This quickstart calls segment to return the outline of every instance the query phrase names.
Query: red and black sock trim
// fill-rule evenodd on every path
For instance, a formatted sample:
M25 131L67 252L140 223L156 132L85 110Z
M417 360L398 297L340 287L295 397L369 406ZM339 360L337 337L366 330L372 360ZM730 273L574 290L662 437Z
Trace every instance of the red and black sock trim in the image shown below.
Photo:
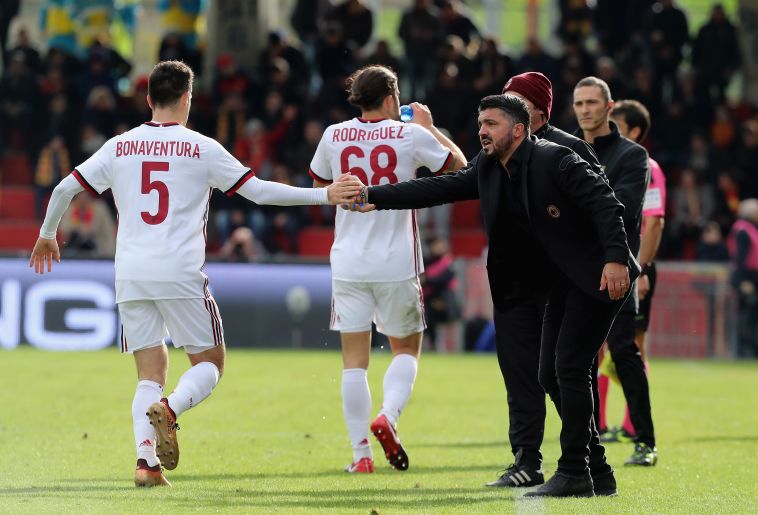
M255 177L255 173L252 170L248 169L248 171L229 189L224 193L229 197L233 196L242 186L246 182L251 178Z
M91 194L97 196L98 194L96 190L91 186L81 174L78 170L75 169L71 172L74 177L80 184L83 188Z

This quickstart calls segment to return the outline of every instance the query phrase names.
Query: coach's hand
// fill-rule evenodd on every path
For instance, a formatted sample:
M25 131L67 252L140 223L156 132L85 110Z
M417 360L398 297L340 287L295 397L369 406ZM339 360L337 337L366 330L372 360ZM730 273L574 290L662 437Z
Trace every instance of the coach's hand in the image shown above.
M60 253L58 245L55 239L47 239L39 237L33 249L28 267L34 267L35 273L44 274L46 267L48 272L52 272L52 268L53 260L60 263Z
M650 290L650 284L649 279L647 275L642 275L644 276L639 277L637 283L638 295L640 300L643 300L647 295Z
M363 185L360 190L358 195L353 199L347 203L344 203L341 205L342 209L357 212L361 212L363 213L372 211L376 209L376 205L368 203L367 198L367 188Z
M610 262L604 266L601 278L599 291L603 291L607 289L611 300L617 300L622 298L631 286L631 282L629 277L628 268L625 264Z
M349 174L342 174L337 180L327 187L327 191L328 201L330 205L335 205L350 202L359 194L360 190L363 185L359 179Z

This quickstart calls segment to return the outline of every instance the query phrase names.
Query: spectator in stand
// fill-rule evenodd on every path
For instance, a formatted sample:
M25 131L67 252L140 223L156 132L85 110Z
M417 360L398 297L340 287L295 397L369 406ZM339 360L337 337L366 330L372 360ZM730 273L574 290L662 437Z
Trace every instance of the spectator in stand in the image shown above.
M459 77L471 77L475 72L473 63L467 56L463 40L457 36L453 35L448 35L444 40L439 49L435 75L439 74L439 70L452 64L457 68Z
M0 3L0 59L2 59L3 68L7 66L8 58L7 47L9 26L12 20L18 13L20 5L20 0L2 0Z
M661 0L653 5L648 13L645 22L645 34L651 55L651 60L656 73L656 83L659 88L664 87L672 90L676 82L676 74L683 57L684 48L690 40L687 18L684 12L674 5L674 0Z
M417 99L426 97L427 90L434 77L434 71L429 56L435 56L442 36L442 28L437 9L430 5L429 0L414 0L413 7L404 13L397 33L404 42L406 63L405 67L410 81L410 98Z
M756 163L758 163L758 118L746 121L743 125L741 133L741 144L736 153L736 165L743 180L744 189L743 193L743 197L748 198L758 198L758 173L756 170Z
M85 101L89 96L91 91L97 87L102 86L107 87L116 98L117 92L116 80L109 67L109 63L105 55L99 52L91 52L87 60L85 69L80 79L79 92L81 99Z
M87 257L112 258L115 254L116 242L115 238L116 226L111 214L105 202L85 191L80 193L74 197L69 208L61 219L60 230L63 235L64 246L61 250L62 256L79 257Z
M557 82L558 72L557 61L550 55L544 51L538 39L534 38L530 38L527 43L526 50L523 56L518 60L516 68L521 73L532 72L540 72L547 76L551 82Z
M307 119L304 125L303 137L298 139L294 146L287 149L287 151L284 155L284 162L293 173L296 186L305 187L312 185L312 180L307 173L314 154L323 135L324 127L318 119Z
M675 243L675 247L683 253L679 256L689 260L693 257L695 244L699 240L701 232L707 222L712 218L714 211L713 191L710 185L700 184L698 178L692 170L686 169L681 172L679 185L673 189L672 196L673 211L670 225L671 229L670 235Z
M81 142L79 150L80 157L79 161L84 161L96 152L108 139L91 124L84 124L81 133Z
M223 245L219 251L219 257L224 260L239 262L250 262L259 260L265 255L265 251L255 237L251 229L247 226L244 212L240 210L233 210L229 218L229 226L226 230L230 231L229 237L225 239Z
M274 163L277 161L276 151L279 144L286 135L290 125L297 115L297 109L293 106L287 106L279 123L272 130L267 131L263 123L257 119L252 119L245 124L245 135L237 140L234 149L234 156L251 169L256 171L256 175L263 178L268 178Z
M341 26L335 22L329 22L317 41L316 58L317 68L321 76L322 80L326 83L334 81L344 82L344 78L348 76L356 66L353 53L345 41Z
M148 77L143 75L138 77L134 83L134 91L130 98L127 98L123 110L119 113L119 118L130 127L135 127L151 119L151 111L145 99L147 94L148 84Z
M615 62L611 57L604 56L597 59L596 65L597 75L598 77L606 82L617 98L627 98L628 85L627 81L621 76Z
M697 246L695 259L700 262L725 262L729 261L729 252L723 238L723 234L721 228L717 222L708 222L705 227L702 233L701 238Z
M712 172L711 159L710 155L711 151L707 140L701 133L697 132L692 135L690 140L689 159L686 167L690 169L702 177L710 177Z
M590 36L592 29L592 12L587 4L586 0L560 0L558 2L561 14L561 18L557 32L559 36L563 41L572 40L584 40Z
M76 148L78 141L77 129L80 122L77 110L71 109L65 94L59 93L51 97L48 103L47 122L47 133L58 135L63 139L66 150L70 154L72 150ZM52 185L57 184L54 180Z
M40 72L41 66L40 54L33 46L30 39L28 31L25 27L21 27L18 31L17 35L16 44L13 49L9 52L10 54L22 52L24 56L24 61L31 72L36 74ZM3 61L4 65L7 65L7 61L5 52L3 49ZM0 14L2 11L0 6L0 8Z
M373 53L366 57L363 63L365 65L381 65L389 68L397 73L400 72L400 60L392 54L387 42L385 39L377 41L375 49Z
M323 20L325 14L331 6L329 0L296 0L295 4L290 15L290 23L303 45L304 54L306 54L308 61L314 62L315 46L319 32L318 21Z
M298 249L298 234L305 218L302 207L263 205L259 210L253 211L253 232L260 237L267 251L273 254L296 254ZM273 168L271 181L293 186L290 170L283 165L278 165Z
M722 105L718 105L715 110L714 119L711 125L710 132L710 141L716 149L723 151L727 151L731 150L736 141L737 129L735 122L726 106Z
M713 219L720 226L722 233L727 233L735 221L737 216L740 204L740 188L733 174L727 171L723 171L719 174L715 196L715 205Z
M735 26L727 18L722 4L715 4L712 9L710 20L701 28L694 42L692 56L692 64L696 71L698 87L702 101L711 102L725 103L725 90L734 74L741 66L741 51Z
M473 59L473 64L475 71L475 78L473 82L473 86L476 98L480 98L487 95L493 91L497 91L514 73L514 65L512 59L507 55L503 54L499 51L497 41L491 37L487 37L482 40L477 53Z
M176 32L168 32L161 41L158 52L158 61L178 60L184 62L196 70L201 71L202 69L198 53L194 46L188 46L186 39L180 34Z
M26 66L23 53L12 53L8 68L0 80L0 130L6 133L5 138L16 147L32 155L35 145L35 128L38 118L39 92L35 76Z
M116 110L116 102L114 96L108 88L103 86L97 86L90 91L86 103L86 107L83 116L83 121L93 126L96 130L107 138L112 137L118 120L118 116Z
M737 292L739 312L738 323L738 338L737 357L758 357L758 199L747 199L740 204L739 218L732 228L728 241L729 252L733 263L733 271L731 282Z
M458 0L444 0L439 4L440 14L440 20L442 24L442 36L448 36L453 35L459 37L467 48L473 41L481 40L481 35L478 29L471 19L462 12L463 8Z
M38 220L44 214L46 201L56 185L66 176L71 172L71 160L63 138L60 134L54 134L44 146L40 152L36 167L34 179L35 191L35 215Z
M275 61L282 59L286 62L289 68L289 75L292 81L300 85L304 88L300 94L304 94L307 90L310 80L311 71L305 56L301 51L290 44L281 32L277 31L271 31L268 36L268 45L260 52L258 64L259 74L262 77L268 77L273 69L281 65L274 65Z
M444 347L440 332L460 318L460 308L456 294L458 284L453 266L454 260L449 248L447 240L443 237L437 236L428 242L428 251L425 261L425 273L420 277L424 298L424 308L427 327L428 342L432 350L439 350ZM451 347L446 350L453 350Z
M341 28L346 44L352 51L360 53L360 51L369 41L373 32L373 15L371 10L360 0L346 0L335 6L327 15L327 20L337 22Z

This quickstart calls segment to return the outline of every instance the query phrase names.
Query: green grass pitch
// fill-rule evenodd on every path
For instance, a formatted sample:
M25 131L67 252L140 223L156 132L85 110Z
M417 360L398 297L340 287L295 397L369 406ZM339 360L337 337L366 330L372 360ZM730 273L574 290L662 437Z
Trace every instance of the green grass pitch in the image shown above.
M0 513L176 513L180 512L337 513L758 513L758 363L659 361L652 362L652 395L661 461L653 469L628 469L621 465L632 449L628 443L608 446L609 460L616 466L620 495L612 499L523 500L521 491L487 489L482 485L512 460L506 442L507 417L504 391L494 355L423 355L413 397L398 427L410 457L410 471L403 473L391 470L374 442L377 473L371 476L350 476L341 471L351 458L341 414L340 391L341 361L337 352L255 351L231 350L224 379L208 401L180 417L181 463L175 471L166 473L174 488L145 490L133 488L134 452L131 429L131 401L135 385L133 360L112 350L94 353L45 353L27 347L0 353ZM544 447L546 473L553 473L558 455L558 420L550 404ZM374 353L370 374L375 411L380 406L382 374L390 358L386 353ZM170 387L188 364L181 352L171 351ZM614 422L621 419L620 390L612 389L611 410Z

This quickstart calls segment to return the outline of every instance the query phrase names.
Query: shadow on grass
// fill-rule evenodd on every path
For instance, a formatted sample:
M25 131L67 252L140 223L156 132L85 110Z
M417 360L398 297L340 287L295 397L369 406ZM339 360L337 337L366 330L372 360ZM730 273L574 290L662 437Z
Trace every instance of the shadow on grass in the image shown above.
M679 442L699 442L697 443L706 442L751 442L758 441L758 436L756 435L737 436L733 435L712 435L708 436L697 436L684 439L678 439Z
M460 442L438 443L414 443L412 447L419 448L491 448L489 447L505 448L510 444L505 440L497 440L495 441L480 441Z
M493 491L480 488L386 488L366 489L364 485L356 485L355 489L321 490L302 489L282 491L258 489L238 488L232 491L206 490L203 494L195 490L184 493L181 488L153 489L167 509L196 509L200 506L219 509L272 508L291 508L376 509L388 508L413 509L441 507L470 506L503 501L512 502L514 498L512 491ZM0 495L32 495L36 497L51 497L63 494L75 494L77 499L89 498L103 500L103 493L138 492L134 487L58 486L0 489Z

